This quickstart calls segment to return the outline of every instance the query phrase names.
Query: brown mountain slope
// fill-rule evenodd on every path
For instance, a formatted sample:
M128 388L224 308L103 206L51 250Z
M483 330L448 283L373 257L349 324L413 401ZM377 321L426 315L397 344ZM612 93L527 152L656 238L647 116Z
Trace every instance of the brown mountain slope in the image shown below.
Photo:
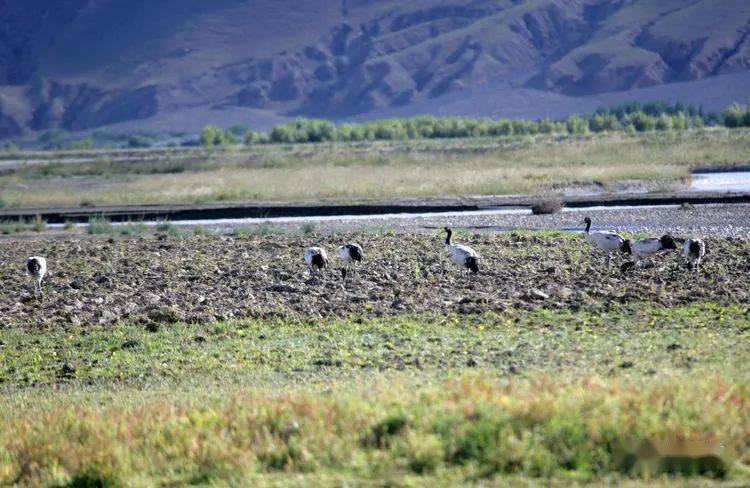
M223 114L248 114L248 121L277 120L279 116L318 116L337 119L417 106L433 112L446 96L489 86L496 90L535 89L573 97L601 94L748 71L750 64L750 4L745 0L692 0L688 1L612 0L415 0L407 2L392 0L215 0L208 2L125 0L0 0L0 137L58 127L76 131L137 120L174 120L175 131L182 124L169 114L196 112L216 114L215 122L223 123Z

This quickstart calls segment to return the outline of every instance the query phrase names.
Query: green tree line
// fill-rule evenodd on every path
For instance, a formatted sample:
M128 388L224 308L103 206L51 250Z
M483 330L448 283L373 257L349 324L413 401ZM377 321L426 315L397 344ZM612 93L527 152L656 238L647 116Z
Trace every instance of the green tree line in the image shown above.
M701 108L681 103L670 104L662 102L646 103L631 102L610 108L602 108L583 116L574 115L562 120L545 119L486 119L463 117L438 117L426 115L407 118L393 118L357 123L335 124L327 120L302 118L273 127L269 132L252 131L245 125L237 125L227 128L216 125L208 125L202 131L199 139L181 143L188 145L198 144L208 147L241 144L333 142L338 141L412 140L419 139L512 136L543 134L574 135L605 132L639 132L680 130L722 125L729 128L750 127L750 104L732 103L720 114L706 113ZM146 131L112 134L96 131L84 138L74 139L63 130L54 129L41 133L35 142L37 146L46 149L87 149L97 147L151 147L163 141L163 135ZM11 152L19 148L13 141L7 140L0 147L0 151ZM171 146L181 142L170 142Z
M635 132L681 130L721 124L730 127L750 126L750 114L746 105L733 104L720 116L705 112L700 108L681 103L669 104L663 102L645 103L632 102L609 108L601 108L588 115L582 116L574 115L562 120L542 119L538 120L520 119L501 119L497 120L462 117L450 117L420 116L408 118L393 118L367 122L336 124L326 120L301 118L291 122L277 125L269 132L247 131L244 140L245 144L329 142L343 141L407 140L420 139L534 135L539 134L566 134L573 135L614 131ZM210 131L215 132L217 126L211 126Z

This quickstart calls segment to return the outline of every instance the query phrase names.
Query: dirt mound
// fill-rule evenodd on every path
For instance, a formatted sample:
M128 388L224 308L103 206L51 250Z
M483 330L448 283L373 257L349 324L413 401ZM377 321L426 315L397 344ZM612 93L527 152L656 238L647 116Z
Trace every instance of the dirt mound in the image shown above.
M614 304L645 300L669 305L697 301L748 302L750 295L746 282L750 264L750 242L737 239L708 239L705 264L698 279L687 272L681 258L676 252L656 260L657 266L622 275L614 264L608 271L603 258L593 254L583 239L514 234L457 235L456 241L473 246L482 256L478 278L467 284L444 255L441 235L357 235L355 239L365 247L366 260L353 283L342 284L335 247L354 236L338 235L325 237L283 236L230 237L226 236L96 238L0 242L0 327L40 327L127 321L153 329L179 322L209 323L217 320L278 315L308 317L358 314L372 316L420 312L476 314L513 307L532 308L607 309ZM50 273L44 286L45 300L37 302L23 272L24 258L30 255L47 256ZM301 259L304 248L313 244L327 247L333 263L324 276L312 277Z

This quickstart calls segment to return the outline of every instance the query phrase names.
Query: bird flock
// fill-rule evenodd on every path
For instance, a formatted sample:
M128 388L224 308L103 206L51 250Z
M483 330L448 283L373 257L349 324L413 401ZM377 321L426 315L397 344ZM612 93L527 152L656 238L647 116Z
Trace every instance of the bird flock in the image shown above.
M592 246L605 252L607 257L607 265L611 266L611 257L614 253L632 257L631 260L623 263L620 268L623 272L633 268L642 267L652 262L653 258L658 255L671 250L678 250L677 240L669 234L658 237L643 238L633 242L612 231L591 231L592 220L587 216L581 223L586 225L584 233L586 239ZM698 272L700 264L706 252L705 243L700 239L688 239L684 241L682 252L689 269Z
M611 231L591 231L592 220L587 216L580 224L585 224L584 237L592 247L605 253L608 267L610 267L612 255L617 254L631 257L631 260L623 263L620 268L623 273L632 268L643 267L657 255L670 250L678 250L677 240L668 234L658 237L648 237L633 242ZM457 244L452 241L453 232L451 228L443 227L446 236L444 247L450 259L460 270L468 282L479 274L480 266L480 256L473 248L462 244ZM342 263L341 274L343 280L356 279L357 268L364 260L365 254L363 248L358 243L349 242L338 247L338 256ZM32 283L35 297L43 297L42 285L47 273L47 260L40 256L32 256L25 261L25 271ZM318 245L305 249L304 260L313 278L323 274L330 263L326 250ZM683 241L682 253L689 269L697 273L707 248L701 239L688 239Z

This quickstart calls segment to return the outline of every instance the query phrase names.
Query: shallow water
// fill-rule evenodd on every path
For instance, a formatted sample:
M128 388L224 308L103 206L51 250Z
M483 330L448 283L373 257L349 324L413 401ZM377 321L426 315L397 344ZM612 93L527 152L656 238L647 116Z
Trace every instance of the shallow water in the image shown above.
M688 191L699 192L750 192L750 171L733 171L731 172L695 173L694 174Z

